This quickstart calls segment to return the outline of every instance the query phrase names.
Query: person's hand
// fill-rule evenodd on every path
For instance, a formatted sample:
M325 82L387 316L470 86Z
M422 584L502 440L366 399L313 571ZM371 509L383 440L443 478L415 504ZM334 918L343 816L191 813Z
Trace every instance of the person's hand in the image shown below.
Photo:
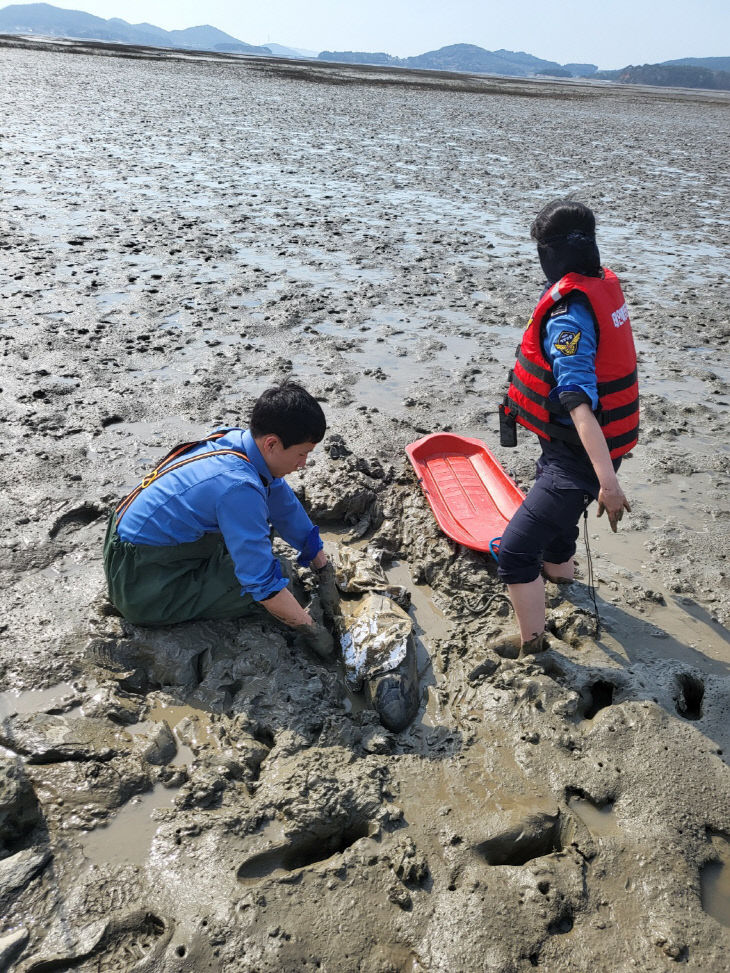
M617 532L617 527L623 516L624 509L630 512L631 508L617 480L616 483L606 487L602 486L599 492L597 516L600 517L605 511L608 517L611 528L614 533Z
M324 567L320 568L317 572L319 591L319 599L325 614L329 619L334 620L340 613L340 599L339 592L336 585L334 568L330 562L327 562Z
M306 645L322 658L329 658L333 655L335 647L333 636L323 625L314 622L309 625L300 625L295 627L295 631L299 634Z
M328 559L324 549L320 549L316 556L312 560L309 566L314 570L320 570L328 564Z

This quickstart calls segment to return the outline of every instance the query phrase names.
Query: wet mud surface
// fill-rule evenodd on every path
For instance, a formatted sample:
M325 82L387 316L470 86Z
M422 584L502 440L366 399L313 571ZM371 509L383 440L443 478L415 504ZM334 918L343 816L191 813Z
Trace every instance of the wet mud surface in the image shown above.
M727 98L591 86L422 78L417 85L388 72L152 56L136 59L2 47L3 263L0 296L2 500L0 522L0 968L24 971L439 971L730 970L730 864L728 505L729 476ZM240 424L263 387L292 373L321 398L331 429L295 486L331 546L368 550L394 585L409 589L422 697L411 728L395 735L347 688L343 667L310 657L265 618L151 631L129 625L111 613L104 597L101 545L108 508L168 446L224 423ZM532 662L493 649L516 629L489 559L457 547L439 533L404 456L406 443L444 428L485 439L524 488L529 485L537 449L525 432L516 451L499 449L495 405L541 281L526 228L545 200L572 191L596 208L603 259L624 281L640 352L644 437L620 475L634 509L615 538L593 512L587 521L602 629L596 634L582 546L577 583L548 589L552 649Z

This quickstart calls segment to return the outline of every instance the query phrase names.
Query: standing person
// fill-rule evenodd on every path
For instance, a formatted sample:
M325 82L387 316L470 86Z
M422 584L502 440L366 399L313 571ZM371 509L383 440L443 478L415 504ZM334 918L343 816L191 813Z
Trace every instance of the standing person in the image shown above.
M572 581L579 519L593 499L598 501L598 517L605 511L614 532L629 505L616 475L622 458L638 441L639 405L635 349L626 303L616 274L601 265L595 238L595 216L587 206L570 200L555 200L540 210L530 229L547 283L524 333L501 412L501 425L518 423L540 436L541 451L534 485L507 527L500 544L498 574L506 582L520 630L521 657L545 649L545 597L542 573L551 581Z
M325 434L326 422L321 406L304 388L290 380L264 391L253 407L249 429L233 428L218 431L202 440L177 447L117 507L110 519L104 546L104 564L110 600L127 620L144 625L166 625L197 619L229 619L250 613L258 603L282 623L296 630L318 654L326 658L334 649L333 637L294 598L270 543L271 526L300 554L298 563L318 571L323 604L332 612L335 589L332 572L318 532L283 476L305 466L306 458Z

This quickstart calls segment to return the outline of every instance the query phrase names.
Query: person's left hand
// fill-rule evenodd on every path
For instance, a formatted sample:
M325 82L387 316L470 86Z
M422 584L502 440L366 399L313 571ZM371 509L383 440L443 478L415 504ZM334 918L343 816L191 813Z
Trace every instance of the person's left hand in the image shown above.
M598 498L598 505L597 516L601 517L604 512L607 514L612 531L617 533L618 523L622 520L624 509L631 512L631 507L620 486L616 480L615 485L601 487Z
M313 570L317 571L325 567L329 563L328 558L323 548L322 548L312 560L309 566Z
M331 658L335 650L335 642L331 633L321 624L316 623L309 625L300 625L295 627L294 631L301 636L305 644L319 656L324 659Z
M333 621L340 613L340 599L339 592L336 585L334 568L330 562L326 562L325 566L318 570L319 597L326 616Z

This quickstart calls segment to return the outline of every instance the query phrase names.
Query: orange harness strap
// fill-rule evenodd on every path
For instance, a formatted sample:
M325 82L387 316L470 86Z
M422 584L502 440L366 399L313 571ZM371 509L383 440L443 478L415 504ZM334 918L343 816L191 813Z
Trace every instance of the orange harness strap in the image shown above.
M115 512L117 516L116 524L118 525L122 517L132 503L142 491L161 476L195 461L222 455L236 455L247 462L251 462L244 452L228 448L200 454L180 461L176 463L173 461L195 447L211 441L215 441L226 435L227 430L215 433L202 440L183 444L173 449L141 482L131 493L124 498L116 508Z

